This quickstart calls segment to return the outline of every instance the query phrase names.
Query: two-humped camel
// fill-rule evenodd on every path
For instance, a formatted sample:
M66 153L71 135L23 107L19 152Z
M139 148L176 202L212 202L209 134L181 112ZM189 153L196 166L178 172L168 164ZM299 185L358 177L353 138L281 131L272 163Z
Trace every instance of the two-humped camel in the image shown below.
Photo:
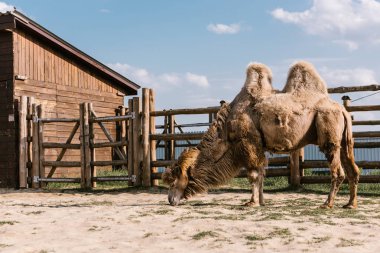
M182 198L187 198L195 194L224 183L238 173L242 167L247 168L248 178L252 185L252 199L246 204L252 206L264 204L263 193L263 184L265 157L264 151L274 152L291 152L310 144L318 145L330 164L331 184L330 192L326 201L321 207L332 208L335 197L346 174L348 178L350 190L350 198L346 208L357 208L357 186L359 178L359 170L354 161L351 117L344 107L329 98L325 83L311 64L304 62L298 62L291 67L288 74L287 82L282 93L275 93L271 85L272 75L268 67L259 63L253 63L248 66L246 81L241 90L231 103L223 105L219 111L215 120L197 147L183 152L175 164L163 174L163 181L169 185L169 194L168 199L171 205L177 205Z

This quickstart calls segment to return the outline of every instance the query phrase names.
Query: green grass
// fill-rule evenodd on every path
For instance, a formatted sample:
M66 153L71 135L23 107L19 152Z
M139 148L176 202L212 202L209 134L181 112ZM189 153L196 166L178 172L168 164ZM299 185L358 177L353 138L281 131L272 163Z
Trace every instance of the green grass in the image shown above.
M265 178L264 183L264 191L286 191L292 189L289 187L288 178L286 177L271 177L269 178ZM251 186L249 183L247 178L235 178L230 181L228 185L229 187L242 189L251 190Z
M0 226L5 225L13 225L19 222L15 221L0 221Z
M216 232L210 231L204 231L200 232L192 236L192 239L195 240L199 240L203 239L207 237L218 237L218 234Z
M245 239L250 242L259 241L265 240L269 238L268 237L257 235L248 235L244 237L246 238Z
M288 177L271 177L269 178L265 178L264 183L264 191L269 192L290 192L295 190L289 184ZM246 191L251 191L251 186L246 178L234 178L225 186L221 190ZM123 190L128 189L128 182L124 181L117 181L113 182L98 182L95 191L110 190ZM306 184L301 186L301 188L296 190L307 193L329 194L328 193L330 189L330 184ZM369 184L359 183L358 188L358 195L379 196L380 194L380 184ZM51 190L67 190L69 189L81 191L80 184L70 183L49 183L46 189ZM98 169L98 177L119 176L126 176L128 173L124 170L102 170ZM349 192L348 184L343 184L338 194L348 194ZM318 174L318 172L314 172L309 169L304 169L305 175L310 176ZM370 175L380 175L380 170L373 170ZM168 187L162 184L162 180L159 180L159 185L161 186ZM221 191L218 187L217 189L210 191Z
M123 189L128 188L128 181L114 181L112 182L97 182L97 186L96 189L99 190L112 190ZM75 190L81 190L80 184L78 183L63 183L53 182L48 184L46 188L46 189L51 190L62 189L66 190L70 189ZM128 176L128 172L125 170L98 170L97 173L97 177L102 177L121 176Z

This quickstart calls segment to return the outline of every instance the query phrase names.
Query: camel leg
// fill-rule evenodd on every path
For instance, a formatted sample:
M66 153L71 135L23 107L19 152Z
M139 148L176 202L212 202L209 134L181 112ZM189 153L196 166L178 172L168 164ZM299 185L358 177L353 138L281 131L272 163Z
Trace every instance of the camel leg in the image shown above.
M247 206L260 206L258 205L264 206L265 204L263 194L263 182L264 176L262 172L263 168L256 168L254 169L248 170L248 178L252 188L252 195L250 201L245 204Z
M332 208L334 204L334 202L336 195L339 190L340 186L344 180L345 176L345 174L341 164L339 152L339 148L333 148L335 149L326 154L326 156L330 164L331 181L331 185L330 192L327 199L323 205L321 205L321 208Z
M346 151L342 150L341 155L341 159L345 169L348 178L349 184L350 194L350 198L348 204L344 205L343 208L348 208L350 209L357 208L357 188L359 179L360 171L356 164L355 165L354 159L353 152L351 152L352 154L349 156Z
M260 143L258 143L252 138L242 138L239 142L235 144L235 151L241 155L241 165L247 169L247 176L252 188L252 195L250 201L245 204L247 206L253 206L264 205L263 188L263 183L265 171L265 163L266 159Z

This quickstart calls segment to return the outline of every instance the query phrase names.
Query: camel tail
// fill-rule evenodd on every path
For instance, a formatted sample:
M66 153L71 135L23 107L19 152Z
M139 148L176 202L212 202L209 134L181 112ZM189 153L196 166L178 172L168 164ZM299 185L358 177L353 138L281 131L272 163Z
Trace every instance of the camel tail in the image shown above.
M343 140L346 145L345 146L345 151L347 155L349 158L353 158L354 156L354 150L353 152L354 146L354 141L352 131L352 124L351 115L345 110L344 109L343 114L345 122L345 126L343 136Z

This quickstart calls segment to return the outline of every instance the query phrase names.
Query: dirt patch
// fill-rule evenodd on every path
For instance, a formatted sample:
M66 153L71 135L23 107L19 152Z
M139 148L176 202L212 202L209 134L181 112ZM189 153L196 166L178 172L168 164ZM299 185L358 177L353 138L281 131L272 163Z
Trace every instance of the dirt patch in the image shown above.
M266 207L246 207L241 205L251 197L249 193L219 191L196 197L176 207L168 206L166 191L110 192L112 193L60 192L7 191L0 190L0 252L176 252L180 251L193 252L251 252L255 250L262 252L339 252L375 252L380 250L378 236L380 232L380 199L376 197L359 197L359 208L355 210L347 210L340 208L347 200L348 196L338 196L335 208L330 210L317 208L327 196L323 195L296 193L266 193Z

